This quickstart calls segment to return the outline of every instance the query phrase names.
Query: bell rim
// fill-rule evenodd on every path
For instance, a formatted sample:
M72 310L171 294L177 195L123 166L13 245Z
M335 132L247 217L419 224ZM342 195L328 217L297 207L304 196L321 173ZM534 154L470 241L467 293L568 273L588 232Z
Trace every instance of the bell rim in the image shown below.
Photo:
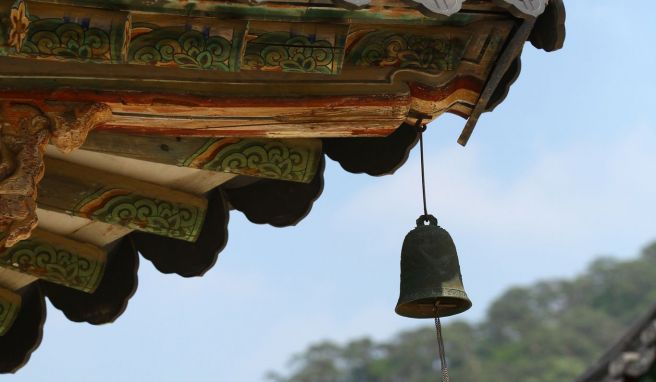
M424 300L433 300L435 301L439 299L457 301L456 307L445 309L444 313L439 314L439 317L447 317L463 313L471 308L473 304L464 290L455 288L430 288L409 294L403 295L403 298L399 298L395 310L398 315L410 318L422 319L435 318L435 312L425 313L418 313L416 306L420 305L432 306L434 304L420 304L419 301ZM411 307L415 305L414 309Z

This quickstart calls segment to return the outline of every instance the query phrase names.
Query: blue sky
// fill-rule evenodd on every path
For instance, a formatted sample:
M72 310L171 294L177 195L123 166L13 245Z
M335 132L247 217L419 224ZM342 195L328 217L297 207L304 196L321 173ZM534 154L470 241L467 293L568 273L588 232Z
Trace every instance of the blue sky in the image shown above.
M550 55L526 45L522 74L504 104L482 118L469 146L463 149L455 143L465 121L455 116L445 116L431 125L426 135L429 209L451 233L458 247L465 284L475 308L458 317L474 321L482 318L490 301L507 287L546 278L573 276L599 255L631 257L656 236L656 177L656 80L653 73L656 66L656 1L568 0L568 39L564 50ZM397 317L393 311L398 295L399 254L402 241L421 211L417 151L403 168L391 177L374 178L348 174L331 161L325 174L326 188L308 218L295 228L278 229L250 224L238 212L231 213L230 239L215 268L202 278L192 280L160 274L146 260L141 262L139 289L124 315L115 324L100 327L71 323L50 305L43 343L26 367L7 381L138 381L260 381L267 370L283 368L290 355L303 350L309 343L325 339L341 341L365 335L385 340L398 331L427 323Z

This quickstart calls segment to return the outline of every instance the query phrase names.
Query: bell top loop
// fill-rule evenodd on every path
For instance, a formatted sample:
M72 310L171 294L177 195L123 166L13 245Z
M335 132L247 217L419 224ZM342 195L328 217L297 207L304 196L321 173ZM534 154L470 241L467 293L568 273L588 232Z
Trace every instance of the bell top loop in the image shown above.
M423 215L419 217L416 221L416 223L418 227L425 226L425 224L424 223L428 222L429 224L427 225L438 226L438 222L436 218L432 215L428 214L427 215Z

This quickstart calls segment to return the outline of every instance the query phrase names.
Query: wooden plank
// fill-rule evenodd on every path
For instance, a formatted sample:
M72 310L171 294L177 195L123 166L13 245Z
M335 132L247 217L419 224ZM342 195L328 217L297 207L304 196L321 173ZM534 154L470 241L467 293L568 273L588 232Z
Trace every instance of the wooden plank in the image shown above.
M46 175L39 186L37 202L40 208L86 218L93 220L188 241L195 241L203 224L207 203L205 198L91 168L52 158L46 158Z
M103 171L160 185L166 187L194 194L201 195L238 176L233 174L179 167L115 156L97 152L78 150L68 154L64 154L48 146L47 156L95 168ZM73 239L104 247L112 243L131 232L129 228L105 223L54 211L36 209L39 220L39 226L52 232L69 237ZM4 278L0 269L0 285Z
M29 239L22 241L0 253L0 266L4 267L58 284L88 292L93 292L100 282L104 272L104 265L106 261L106 253L98 247L88 244L75 241L37 228Z
M229 138L224 139L210 138L191 138L144 135L121 134L98 131L88 137L82 149L163 164L258 177L308 183L314 178L322 155L321 141L308 139L268 140Z
M21 296L8 289L0 288L0 336L3 336L12 326L20 310L21 304Z
M17 290L22 288L28 285L37 280L35 277L14 271L10 269L0 267L0 287L4 287L13 290Z
M125 177L134 179L189 193L201 195L238 176L233 174L168 165L124 157L120 157L108 154L83 150L77 150L68 154L64 154L50 146L46 149L46 156L52 158L63 160Z
M91 244L101 247L106 247L115 241L130 233L132 230L126 227L95 221L85 218L69 215L65 213L41 209L37 207L37 214L39 221L39 227L53 233ZM0 275L0 280L2 279L2 275Z

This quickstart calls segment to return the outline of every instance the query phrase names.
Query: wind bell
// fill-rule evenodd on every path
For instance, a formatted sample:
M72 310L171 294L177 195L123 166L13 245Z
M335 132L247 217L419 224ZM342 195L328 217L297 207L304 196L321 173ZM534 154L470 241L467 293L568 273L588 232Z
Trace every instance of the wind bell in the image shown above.
M443 382L449 382L448 370L442 335L440 318L461 313L469 309L472 305L464 289L455 245L449 233L438 225L437 219L427 212L424 161L423 133L426 129L426 125L422 124L422 120L417 121L420 137L421 168L424 214L417 219L417 227L407 234L403 244L401 258L401 272L400 295L395 311L399 315L412 318L433 318L435 322L438 348L441 364Z

